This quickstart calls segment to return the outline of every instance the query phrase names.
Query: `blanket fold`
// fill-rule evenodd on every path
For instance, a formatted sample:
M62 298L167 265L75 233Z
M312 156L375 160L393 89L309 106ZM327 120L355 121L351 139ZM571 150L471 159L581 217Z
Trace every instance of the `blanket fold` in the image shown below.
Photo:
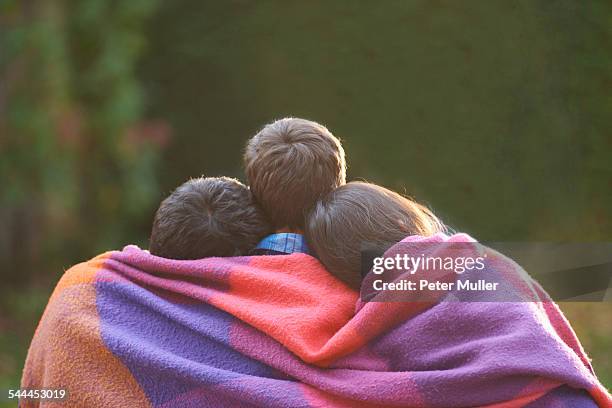
M178 261L158 258L135 246L127 246L123 250L110 252L68 269L56 286L32 340L22 379L22 388L64 388L69 393L65 401L19 401L22 407L46 406L87 407L394 407L612 407L612 398L596 378L576 336L557 306L536 283L527 282L540 296L539 302L360 302L359 295L331 276L315 258L305 254L204 259L192 261ZM514 263L501 257L496 266L524 281L527 275ZM441 241L464 240L466 236L439 236L411 239Z

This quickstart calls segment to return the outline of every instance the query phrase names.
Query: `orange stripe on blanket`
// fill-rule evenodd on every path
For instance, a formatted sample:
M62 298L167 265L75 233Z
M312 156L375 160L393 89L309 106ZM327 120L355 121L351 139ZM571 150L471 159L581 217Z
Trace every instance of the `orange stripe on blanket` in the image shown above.
M22 380L21 388L60 388L68 390L67 400L39 403L34 400L27 400L23 407L36 407L48 405L54 407L86 408L108 407L111 400L114 407L147 407L151 405L140 387L128 370L105 346L101 338L98 313L96 307L96 292L93 284L96 273L102 266L109 254L105 254L90 261L75 266L66 272L58 284L37 328L27 357Z
M537 378L524 389L521 393L521 395L511 400L484 406L479 408L517 408L522 407L541 398L560 385L562 385L558 382L553 380L542 378Z
M517 398L513 400L494 404L481 407L479 408L519 408L524 407L528 404L535 401L540 398L547 394L547 392L542 392L534 394L525 396Z
M301 253L284 256L253 257L248 265L236 265L229 273L230 291L217 293L210 299L210 303L226 311L270 336L306 362L324 367L364 346L373 337L401 321L430 307L432 303L367 303L358 317L354 315L358 294L330 275L315 258Z
M607 390L603 386L599 384L595 384L589 391L591 395L600 407L612 407L612 399Z
M364 344L355 331L345 332L340 342L328 343L353 316L357 294L329 274L315 258L301 253L284 256L254 257L248 265L236 265L229 273L230 291L215 294L210 300L212 304L226 311L275 339L306 362L325 365ZM268 261L273 263L273 267L269 267Z
M112 252L108 252L101 254L90 260L76 265L67 270L57 284L53 292L49 301L49 304L51 304L55 296L71 286L79 284L92 284L95 279L96 273L104 266L104 262L111 256Z

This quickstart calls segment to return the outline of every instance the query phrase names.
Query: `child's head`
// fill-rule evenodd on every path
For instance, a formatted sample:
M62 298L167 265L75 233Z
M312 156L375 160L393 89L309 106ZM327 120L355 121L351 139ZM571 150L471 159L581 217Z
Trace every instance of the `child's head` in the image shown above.
M303 229L305 215L318 199L344 183L346 170L344 151L338 139L331 134L325 127L315 122L294 118L285 118L269 124L248 141L244 157L245 171L252 193L276 228Z
M266 235L270 232L270 227L262 212L254 203L249 189L237 180L225 177L193 178L180 186L162 202L155 215L150 241L150 252L155 255L172 259L197 259L213 256L235 256L247 254Z
M355 289L361 284L361 253L366 249L384 251L409 235L421 235L426 236L445 231L445 227L430 210L414 201L378 185L360 182L351 182L330 193L315 205L306 222L305 233L309 243L329 272Z

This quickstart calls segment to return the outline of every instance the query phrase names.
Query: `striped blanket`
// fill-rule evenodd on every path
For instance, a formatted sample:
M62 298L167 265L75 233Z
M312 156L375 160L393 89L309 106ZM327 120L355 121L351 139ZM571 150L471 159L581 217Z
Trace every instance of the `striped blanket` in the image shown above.
M612 407L612 398L599 383L571 327L554 302L514 302L360 303L357 294L332 277L315 258L305 254L204 259L192 261L177 261L159 258L137 247L129 245L120 251L109 252L69 269L56 286L32 340L23 375L21 388L62 388L69 393L63 401L21 400L20 406L113 407L494 407ZM508 261L508 270L518 266Z

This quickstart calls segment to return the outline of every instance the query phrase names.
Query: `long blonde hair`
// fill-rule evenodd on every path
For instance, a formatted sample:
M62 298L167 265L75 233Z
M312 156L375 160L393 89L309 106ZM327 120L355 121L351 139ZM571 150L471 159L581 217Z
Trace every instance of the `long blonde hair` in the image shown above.
M326 196L315 205L306 221L305 232L308 242L328 271L352 287L358 288L361 282L361 257L364 250L374 250L382 252L409 235L417 235L428 236L447 231L445 225L425 206L411 199L378 185L364 182L351 182L338 188Z

